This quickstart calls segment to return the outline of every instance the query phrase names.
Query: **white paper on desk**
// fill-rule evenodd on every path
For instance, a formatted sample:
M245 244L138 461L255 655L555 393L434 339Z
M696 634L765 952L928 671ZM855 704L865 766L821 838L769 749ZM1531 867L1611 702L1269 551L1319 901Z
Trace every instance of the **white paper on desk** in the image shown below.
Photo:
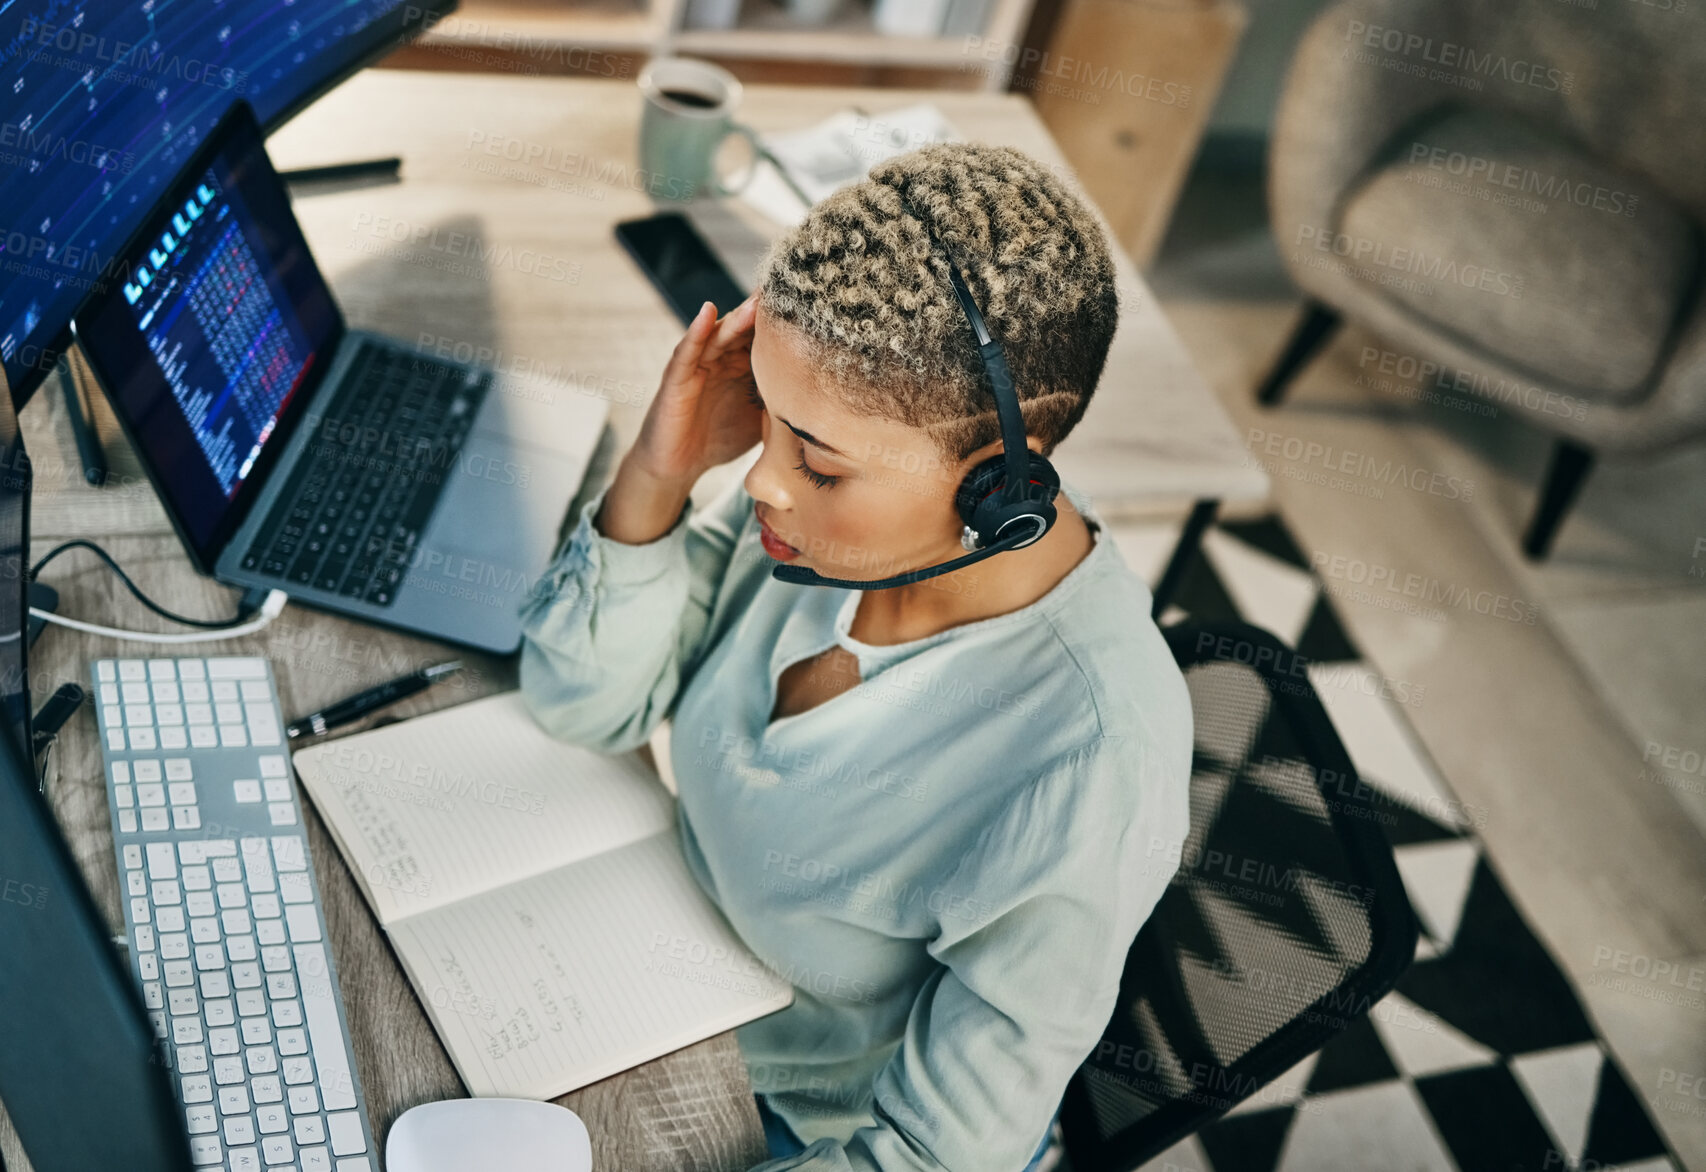
M474 1095L552 1098L789 1005L794 991L748 951L687 870L676 829L674 800L637 754L604 756L554 739L535 723L516 692L509 692L295 752L296 770L365 893L461 1077Z
M864 178L872 167L884 160L935 142L961 141L959 133L934 104L923 103L870 115L845 110L808 129L760 136L766 150L813 205L843 186ZM742 192L742 198L764 214L786 225L802 222L808 209L771 161L762 159L752 180Z

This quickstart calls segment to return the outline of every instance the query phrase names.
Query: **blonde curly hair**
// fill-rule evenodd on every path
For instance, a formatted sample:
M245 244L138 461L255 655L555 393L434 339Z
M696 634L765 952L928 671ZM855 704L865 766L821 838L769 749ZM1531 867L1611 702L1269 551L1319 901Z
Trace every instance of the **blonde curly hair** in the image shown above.
M819 372L819 386L856 414L886 417L926 431L951 465L1000 438L999 421L970 327L952 289L943 249L959 268L993 336L1003 344L1028 435L1039 438L1046 457L1082 418L1103 369L1119 315L1115 272L1105 234L1082 200L1044 166L1016 149L954 142L929 146L881 163L862 181L840 190L813 207L804 222L773 244L760 267L760 308L774 320L789 324Z

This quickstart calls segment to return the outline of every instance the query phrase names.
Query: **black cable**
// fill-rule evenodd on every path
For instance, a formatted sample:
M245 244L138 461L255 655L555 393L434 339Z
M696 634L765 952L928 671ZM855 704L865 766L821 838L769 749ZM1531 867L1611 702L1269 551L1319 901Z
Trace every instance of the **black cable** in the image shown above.
M29 575L33 581L49 561L74 548L85 548L96 554L107 564L136 598L152 612L170 621L195 628L213 630L239 625L247 620L256 608L251 604L252 592L242 600L237 617L227 620L211 621L195 619L177 614L159 605L143 594L107 551L92 542L80 538L63 543L48 552L31 567Z

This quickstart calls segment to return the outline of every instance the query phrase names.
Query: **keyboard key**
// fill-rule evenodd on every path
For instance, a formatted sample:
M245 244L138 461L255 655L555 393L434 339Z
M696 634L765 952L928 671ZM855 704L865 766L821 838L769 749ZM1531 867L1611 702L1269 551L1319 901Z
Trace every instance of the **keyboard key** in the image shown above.
M197 1167L205 1167L221 1163L223 1159L223 1149L217 1136L193 1136L190 1141L192 1160Z
M146 666L143 661L131 659L118 661L118 676L121 681L145 681L147 677Z
M229 996L231 991L229 974L222 971L208 971L200 974L199 981L200 990L204 999L213 998L224 998Z
M140 821L141 827L144 832L162 832L168 830L169 826L168 811L164 808L151 808L142 810Z
M183 1101L188 1104L212 1102L213 1088L211 1080L205 1075L187 1075L182 1078Z
M153 1031L156 1038L163 1040L169 1036L166 1014L162 1011L150 1011L148 1014Z
M214 971L226 968L226 951L239 951L231 947L235 942L247 938L238 937L228 939L224 949L217 943L197 945L195 949L196 968L201 971ZM249 959L242 957L234 957L234 959Z
M285 917L289 930L290 938L293 943L312 943L322 939L321 927L317 913L312 903L290 905L285 908Z
M161 842L146 843L145 850L150 878L157 880L171 880L177 878L177 858L171 843Z
M308 1045L305 1033L302 1029L288 1029L278 1031L276 1038L279 1053L284 1056L290 1056L306 1054L308 1050Z
M290 1140L284 1136L274 1135L264 1139L262 1145L262 1154L268 1166L290 1163L293 1157L294 1150ZM263 1134L268 1130L266 1122L257 1112L257 1119Z
M112 751L123 751L125 747L125 735L122 729L109 726L106 735L108 749Z
M287 942L285 921L279 919L257 920L255 932L255 937L258 943L263 946L281 944Z
M199 1008L199 1004L195 991L191 988L172 989L169 999L169 1012L175 1015L185 1015L197 1013ZM149 1008L157 1008L156 1005Z
M237 1002L239 1013L245 1017L263 1015L267 1012L266 1005L266 998L262 990L258 987L241 991L238 995Z
M250 703L245 706L246 721L250 738L255 746L269 746L281 744L281 732L277 709L270 703Z
M159 941L160 959L169 961L187 958L191 955L189 941L187 935L181 932L169 932L160 934Z
M161 726L180 726L184 724L184 715L183 708L177 704L167 704L155 703L154 708L155 723Z
M240 1084L245 1080L242 1062L239 1058L232 1056L225 1056L214 1059L214 1082L222 1087ZM234 1033L234 1031L220 1031L224 1033Z
M272 892L276 889L268 841L263 838L252 837L240 839L243 863L249 890L257 893Z
M329 982L321 980L329 971L324 944L316 943L294 946L297 973L307 980L303 988L302 1004L326 1105L329 1110L354 1107L353 1082L338 1015L337 1005L332 995ZM339 1154L355 1154L359 1149Z
M279 892L280 897L285 904L311 903L313 898L310 876L308 872L288 873L278 876Z
M203 661L199 659L179 659L177 663L178 675L181 680L200 679L205 679L206 673Z
M168 783L167 790L169 804L176 806L186 806L196 804L197 798L195 783L187 780Z
M265 754L258 758L260 774L264 777L288 777L288 769L285 757L278 754Z
M233 782L233 792L235 801L242 803L257 803L262 801L263 795L260 782L252 779L241 779Z
M150 727L154 724L152 706L146 703L139 704L128 704L124 706L124 722L125 726Z
M359 1155L367 1150L359 1113L354 1110L327 1114L326 1120L333 1154L339 1156Z
M135 947L138 952L152 952L155 947L155 938L153 929L144 925L138 925L134 932Z
M210 698L209 688L205 681L185 681L180 685L182 701L187 704L192 703L207 703Z
M218 1091L219 1110L222 1115L238 1115L245 1114L251 1109L248 1093L245 1087L238 1085L223 1088Z
M246 657L220 657L207 660L207 674L210 679L219 680L267 679L266 661L260 658Z
M210 1053L217 1055L228 1056L238 1054L240 1047L236 1028L222 1027L210 1029L208 1033L208 1042ZM237 1078L229 1080L220 1076L219 1081L223 1083L229 1081L240 1081L242 1077L240 1064L236 1059L232 1059L232 1066L237 1072Z
M109 728L123 725L123 708L116 704L108 704L103 706L101 716L102 723Z
M104 706L120 704L120 695L119 686L115 683L101 683L99 687L99 702Z
M322 1146L301 1148L299 1152L301 1159L301 1172L334 1172L328 1150Z
M213 724L213 707L207 703L187 703L184 707L186 723L192 726L204 726Z
M156 659L148 661L148 672L151 680L171 680L176 678L176 670L174 662L169 659Z
M208 1060L205 1046L196 1045L179 1047L175 1055L180 1072L186 1074L204 1072L208 1069Z
M204 1038L202 1021L197 1017L187 1017L183 1018L174 1018L172 1024L173 1041L175 1045L188 1045L200 1043Z
M128 784L133 780L129 761L117 761L112 763L111 770L112 779L115 784Z
M205 1002L204 1015L207 1024L211 1027L225 1027L233 1025L235 1021L234 1006L232 1000L226 999Z
M166 806L166 797L164 785L156 784L141 784L136 786L137 800L141 808Z
M198 748L207 748L216 747L218 743L218 736L213 726L209 725L192 726L189 731L189 739L192 746Z
M134 751L150 751L157 748L157 742L155 734L152 728L136 728L128 730L129 748Z
M180 875L180 881L185 891L207 891L212 889L212 879L210 869L206 864L193 864L184 866Z
M147 878L141 869L135 869L126 871L127 894L133 897L146 895L148 890Z
M266 799L270 802L289 802L291 796L288 779L284 778L267 778L262 781Z
M104 683L115 680L115 668L112 660L102 660L97 662L98 679Z
M244 726L235 724L221 724L219 728L219 737L221 746L239 748L248 746L247 734Z
M288 1113L281 1102L275 1101L264 1106L256 1106L256 1121L260 1131L264 1134L277 1134L286 1132L289 1128Z
M164 995L160 983L156 981L146 981L143 986L144 999L146 1008L152 1010L159 1010L165 1007Z
M217 910L212 892L204 891L186 892L185 899L185 909L190 916L201 918L212 918Z
M171 811L174 830L192 830L200 828L200 816L198 807L192 805L188 806L172 806Z
M310 1083L313 1078L312 1060L306 1056L284 1058L281 1065L285 1083L289 1085L298 1085ZM319 1142L311 1140L303 1140L300 1142Z
M191 759L183 757L165 758L163 763L166 781L185 782L193 780L193 769Z
M268 807L269 817L272 825L277 826L295 825L298 821L294 804L289 802L271 803Z
M215 1131L217 1127L217 1114L211 1104L200 1104L186 1108L187 1130L193 1134L203 1134Z
M166 727L159 730L159 744L161 749L169 750L186 748L189 742L184 729L177 727Z
M242 705L234 701L216 703L214 707L216 723L220 725L237 725L243 723L244 718Z
M165 704L176 704L180 701L179 686L175 681L161 681L151 684L151 690L152 698L156 705ZM181 723L181 720L168 722L162 719L161 723Z
M289 970L291 963L291 954L286 946L280 945L261 949L261 965L268 973Z
M296 1086L288 1088L288 1105L291 1115L299 1115L313 1113L319 1111L319 1102L317 1092L313 1086Z
M133 924L144 925L150 923L151 910L150 903L144 898L135 898L130 901L130 918Z
M225 1119L223 1125L224 1136L227 1144L250 1145L255 1141L254 1123L247 1115L243 1115ZM231 1153L234 1168L238 1154L234 1149Z
M258 965L251 963L233 964L231 971L231 982L234 988L238 989L259 988L262 982L262 976Z
M228 1166L231 1172L263 1172L258 1148L250 1146L239 1148L232 1148L228 1154Z
M244 1044L252 1046L264 1045L272 1040L272 1028L268 1021L265 1017L242 1018L241 1029Z
M244 907L247 903L247 893L240 883L233 882L217 884L215 889L219 904L222 909L239 908Z
M137 956L137 964L140 977L144 980L154 980L159 978L159 966L157 954L151 953L142 953Z
M133 780L139 783L148 782L159 782L163 780L162 763L157 759L140 759L132 762Z
M233 962L246 962L253 961L256 956L256 941L254 937L246 935L228 937L226 941L226 950Z
M116 807L122 810L128 810L135 807L135 788L127 784L114 785L115 803Z
M126 809L119 812L120 833L136 833L138 829L138 822L135 810Z
M270 1046L263 1045L248 1048L245 1052L245 1058L251 1075L270 1075L279 1071L279 1061L276 1051Z
M303 871L307 869L306 851L304 841L301 837L293 835L282 835L271 838L276 872L292 872Z
M188 986L194 984L194 970L192 964L187 960L169 960L162 963L163 980L168 987Z
M359 1156L348 1159L337 1160L335 1172L373 1172L367 1156Z
M210 684L212 697L215 702L228 702L238 700L240 695L237 684L230 681L217 681Z
M261 894L253 897L250 908L257 920L278 918L282 913L277 894Z
M144 865L144 856L142 847L137 844L126 844L122 849L122 855L123 863L126 868L138 868Z
M242 882L242 873L240 860L234 856L216 858L212 860L213 873L216 883L225 883L236 884Z

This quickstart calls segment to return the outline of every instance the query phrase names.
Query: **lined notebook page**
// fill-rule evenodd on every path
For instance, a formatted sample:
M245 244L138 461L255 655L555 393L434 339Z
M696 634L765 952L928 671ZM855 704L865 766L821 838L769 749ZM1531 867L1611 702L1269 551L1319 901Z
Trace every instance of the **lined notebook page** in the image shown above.
M529 715L518 691L511 691L295 752L292 758L299 776L323 816L383 925L655 834L674 825L673 798L638 755L605 756L553 739Z
M750 955L692 879L673 830L506 887L408 918L392 926L388 934L467 1087L475 1096L555 1097L789 1005L793 990Z

